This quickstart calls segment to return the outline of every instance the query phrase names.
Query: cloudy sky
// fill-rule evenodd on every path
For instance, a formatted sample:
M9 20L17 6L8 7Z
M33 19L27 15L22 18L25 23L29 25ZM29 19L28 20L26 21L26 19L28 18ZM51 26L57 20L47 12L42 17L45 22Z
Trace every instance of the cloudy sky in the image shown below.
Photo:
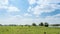
M58 23L60 23L60 0L0 0L0 24L32 24L34 21L37 25L38 24L41 22L47 22L51 24Z

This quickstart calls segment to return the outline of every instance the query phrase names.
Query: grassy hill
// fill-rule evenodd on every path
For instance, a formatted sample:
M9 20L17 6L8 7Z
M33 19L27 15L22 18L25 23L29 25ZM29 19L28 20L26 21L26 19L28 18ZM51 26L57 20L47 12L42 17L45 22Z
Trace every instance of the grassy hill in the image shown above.
M51 27L45 27L41 26L43 27L39 26L0 26L0 34L44 34L45 31L46 33L47 34L60 34L59 31L60 33L60 28L57 28L53 27L55 28Z

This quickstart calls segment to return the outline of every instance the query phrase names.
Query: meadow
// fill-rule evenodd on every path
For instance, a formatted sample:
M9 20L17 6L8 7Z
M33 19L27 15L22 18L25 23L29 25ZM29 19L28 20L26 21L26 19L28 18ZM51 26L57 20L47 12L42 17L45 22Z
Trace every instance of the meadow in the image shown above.
M38 26L0 26L0 34L44 34L45 31L46 33L47 34L60 34L60 28L58 27L59 28L55 27L50 27Z

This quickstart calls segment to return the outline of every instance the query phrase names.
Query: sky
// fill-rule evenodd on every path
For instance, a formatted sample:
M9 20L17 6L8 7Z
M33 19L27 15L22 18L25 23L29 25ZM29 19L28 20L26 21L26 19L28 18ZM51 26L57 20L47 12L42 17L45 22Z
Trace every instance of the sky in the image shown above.
M48 22L50 24L60 24L60 0L0 0L0 24L24 24L22 25L26 24L30 24L34 23L39 24L41 22Z

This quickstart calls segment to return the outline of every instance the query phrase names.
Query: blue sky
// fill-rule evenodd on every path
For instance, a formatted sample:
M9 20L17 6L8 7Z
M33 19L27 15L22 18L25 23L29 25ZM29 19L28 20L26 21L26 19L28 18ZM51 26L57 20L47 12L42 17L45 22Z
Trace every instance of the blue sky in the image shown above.
M34 21L37 25L38 24L41 22L49 22L47 23L52 24L59 23L60 25L60 0L0 0L0 24L32 24Z

